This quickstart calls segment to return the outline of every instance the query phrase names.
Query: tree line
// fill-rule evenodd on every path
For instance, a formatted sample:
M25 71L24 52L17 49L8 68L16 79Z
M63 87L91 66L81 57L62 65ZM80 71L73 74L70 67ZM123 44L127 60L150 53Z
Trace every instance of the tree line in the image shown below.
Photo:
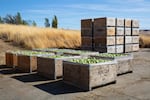
M36 26L37 26L36 22L33 20L34 21L30 20L26 20L22 19L21 15L18 11L17 14L13 16L14 15L7 14L3 19L0 15L0 23L3 23L1 24L5 23L10 24L21 25ZM55 14L54 17L52 20L51 27L53 28L57 28L58 26L58 22L57 17ZM45 27L50 27L50 23L48 18L45 18L45 22L44 23Z
M53 28L57 28L58 27L58 23L57 16L55 14L53 19L52 20L52 24L51 22L52 26L51 27ZM45 26L46 27L50 27L50 24L49 19L47 18L45 18L45 24L44 22Z

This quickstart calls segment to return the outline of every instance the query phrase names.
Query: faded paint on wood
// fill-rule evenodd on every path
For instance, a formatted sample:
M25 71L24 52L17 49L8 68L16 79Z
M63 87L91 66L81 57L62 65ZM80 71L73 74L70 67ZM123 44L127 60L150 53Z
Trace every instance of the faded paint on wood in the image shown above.
M116 36L116 45L120 44L124 44L124 36Z
M119 27L116 27L116 35L122 35L123 37L124 33L124 28L122 27L123 28Z
M94 21L94 27L102 27L111 26L115 26L115 18L108 18L104 17L106 18L95 18Z
M75 86L85 90L92 90L93 87L95 87L107 84L113 82L117 81L116 80L117 71L116 71L117 66L116 62L114 62L103 64L89 65L85 64L73 63L65 61L63 63L63 81L67 83Z
M94 37L99 36L115 36L115 27L94 27Z
M124 27L124 19L120 18L116 18L116 26L123 27Z
M109 45L115 45L115 36L109 36L107 37L95 37L94 40L95 46Z

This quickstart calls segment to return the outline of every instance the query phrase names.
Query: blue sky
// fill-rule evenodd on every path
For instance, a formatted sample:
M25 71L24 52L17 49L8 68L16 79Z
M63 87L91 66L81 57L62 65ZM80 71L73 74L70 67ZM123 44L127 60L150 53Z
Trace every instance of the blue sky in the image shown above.
M49 18L50 24L54 15L58 16L59 27L58 25L59 28L70 29L76 29L80 30L80 20L82 19L91 18L108 17L123 18L138 19L140 22L140 28L143 29L150 29L150 0L0 0L0 10L1 8L0 15L1 17L5 17L6 13L7 14L15 15L18 12L20 12L24 20L35 20L38 26L44 27L44 18Z

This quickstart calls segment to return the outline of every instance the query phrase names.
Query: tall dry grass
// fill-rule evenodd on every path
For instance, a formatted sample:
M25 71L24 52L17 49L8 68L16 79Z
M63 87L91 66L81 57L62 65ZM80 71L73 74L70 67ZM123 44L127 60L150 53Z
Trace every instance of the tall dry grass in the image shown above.
M45 28L32 27L21 25L16 25L0 24L0 38L6 41L10 41L14 43L13 44L22 46L26 48L46 48L50 47L65 48L73 48L80 47L81 43L81 40L80 31L74 30L65 30L61 29Z
M150 48L150 34L140 34L140 47L143 48Z

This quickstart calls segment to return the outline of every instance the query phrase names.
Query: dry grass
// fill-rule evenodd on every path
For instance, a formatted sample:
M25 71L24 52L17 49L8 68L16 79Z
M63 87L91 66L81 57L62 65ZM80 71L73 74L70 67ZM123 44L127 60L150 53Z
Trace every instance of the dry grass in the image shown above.
M46 48L50 47L67 48L73 48L80 47L81 43L81 40L80 31L72 30L55 29L51 28L44 28L32 27L20 25L16 25L0 24L0 38L6 41L10 41L14 43L13 44L25 47L26 48Z
M74 30L65 30L61 29L45 28L32 27L20 25L16 25L0 24L0 38L6 41L12 42L13 44L27 48L31 48L29 49L36 48L46 48L50 47L65 48L76 48L81 46L81 40L80 31ZM146 34L142 33L141 35L140 33L140 46L143 47L150 47L150 34Z
M140 34L140 47L145 48L150 48L150 34Z

